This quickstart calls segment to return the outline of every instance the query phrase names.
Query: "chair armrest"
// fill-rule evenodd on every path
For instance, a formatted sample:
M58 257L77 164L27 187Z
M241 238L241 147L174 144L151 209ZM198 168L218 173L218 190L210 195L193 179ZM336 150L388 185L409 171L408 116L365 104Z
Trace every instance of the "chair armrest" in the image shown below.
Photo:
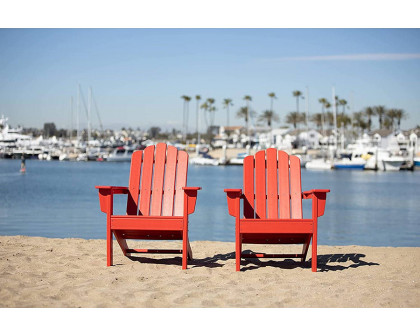
M197 195L198 190L201 190L201 187L183 187L184 193L184 207L186 207L187 214L192 214L195 210Z
M303 199L312 199L316 198L317 200L317 217L319 217L323 216L325 210L326 198L326 194L331 191L328 189L313 189L309 191L304 191L302 194Z
M240 199L241 199L243 195L242 193L242 189L224 189L225 194L226 193L229 212L229 215L236 217L239 217L240 213Z
M102 212L107 213L113 209L110 209L110 204L109 199L113 197L114 194L128 194L129 190L128 187L114 186L95 186L96 189L98 189L100 205L100 208Z

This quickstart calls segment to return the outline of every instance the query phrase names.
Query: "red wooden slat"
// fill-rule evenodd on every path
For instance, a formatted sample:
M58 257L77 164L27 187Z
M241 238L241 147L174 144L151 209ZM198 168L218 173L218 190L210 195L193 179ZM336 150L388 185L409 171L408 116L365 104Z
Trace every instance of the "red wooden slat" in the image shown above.
M287 153L283 151L278 151L278 163L279 193L279 204L280 202L279 213L280 211L279 217L282 219L290 219L290 206L289 171L289 157Z
M278 191L277 184L278 186L277 177L277 165L278 167L277 160L277 150L274 148L270 148L266 150L267 162L267 218L278 218Z
M188 154L183 151L178 151L178 160L176 174L175 194L174 205L174 216L182 216L184 208L184 192L181 187L185 187L187 182L188 158Z
M255 184L256 196L255 203L257 204L255 206L256 218L266 219L266 164L265 151L258 151L255 156Z
M291 203L291 218L296 219L302 219L302 202L301 179L301 174L300 159L295 156L290 156L290 181Z
M152 182L154 154L155 146L149 146L144 150L143 161L142 174L140 194L140 199L139 214L146 216L149 216L150 206L151 190Z
M158 143L156 146L155 160L153 178L153 183L152 190L151 201L150 216L158 216L161 214L162 202L163 187L166 156L166 143Z
M244 158L243 166L243 170L244 176L243 174L244 196L245 196L244 203L244 218L254 218L254 156L248 156Z
M162 216L171 216L173 213L174 202L175 184L175 176L176 172L177 158L178 150L173 146L167 146L167 155L165 171L164 189L162 209Z
M138 209L138 201L139 195L140 181L142 161L142 157L143 151L135 151L132 156L131 161L130 171L129 184L129 193L127 201L127 215L137 215Z

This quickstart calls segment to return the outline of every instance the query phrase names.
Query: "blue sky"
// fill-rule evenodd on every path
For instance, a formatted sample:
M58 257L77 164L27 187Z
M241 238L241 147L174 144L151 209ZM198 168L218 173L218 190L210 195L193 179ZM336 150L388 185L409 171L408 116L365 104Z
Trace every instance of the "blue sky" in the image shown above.
M252 108L259 113L270 107L269 92L275 92L278 98L274 104L274 109L280 116L282 126L287 113L296 109L292 91L309 89L309 113L320 112L319 98L324 97L331 101L331 87L335 86L336 94L350 103L353 97L355 112L372 105L384 105L389 108L403 108L410 116L401 123L404 129L420 124L420 29L90 29L0 29L0 114L5 114L13 126L20 124L26 127L42 127L44 122L55 122L58 128L70 126L70 96L76 100L78 82L87 98L87 87L92 86L104 126L114 128L129 127L146 129L156 124L164 129L181 128L183 103L179 96L200 94L204 98L216 98L216 124L226 124L226 113L221 104L223 98L232 98L234 105L231 109L231 124L244 124L233 116L244 103L243 95L252 95ZM190 106L190 130L195 126L195 100ZM81 124L86 126L86 116L82 110ZM98 126L97 117L93 116L92 125ZM301 100L301 110L306 104Z

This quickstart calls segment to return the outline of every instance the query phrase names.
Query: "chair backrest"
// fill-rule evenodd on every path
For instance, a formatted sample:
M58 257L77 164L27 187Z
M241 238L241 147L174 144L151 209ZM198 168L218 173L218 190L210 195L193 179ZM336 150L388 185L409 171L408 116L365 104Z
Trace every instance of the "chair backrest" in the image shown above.
M244 197L244 218L250 218L273 219L277 218L284 219L302 219L302 213L301 175L300 160L297 156L289 156L285 151L278 151L273 148L257 152L254 156L247 156L244 160L243 169Z
M168 146L164 143L159 143L155 146L148 146L143 150L134 152L132 156L131 163L129 183L129 192L127 204L127 215L162 216L183 216L184 193L182 188L186 186L187 181L188 159L188 154L183 151L178 151L174 146Z

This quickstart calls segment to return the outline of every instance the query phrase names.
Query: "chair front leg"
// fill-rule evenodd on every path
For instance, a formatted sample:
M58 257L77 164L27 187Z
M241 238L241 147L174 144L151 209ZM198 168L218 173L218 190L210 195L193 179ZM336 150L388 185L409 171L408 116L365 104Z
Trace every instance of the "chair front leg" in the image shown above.
M113 213L113 195L112 190L110 194L108 197L109 197L108 202L107 223L107 267L112 266L113 262L113 236L111 228L111 216Z

